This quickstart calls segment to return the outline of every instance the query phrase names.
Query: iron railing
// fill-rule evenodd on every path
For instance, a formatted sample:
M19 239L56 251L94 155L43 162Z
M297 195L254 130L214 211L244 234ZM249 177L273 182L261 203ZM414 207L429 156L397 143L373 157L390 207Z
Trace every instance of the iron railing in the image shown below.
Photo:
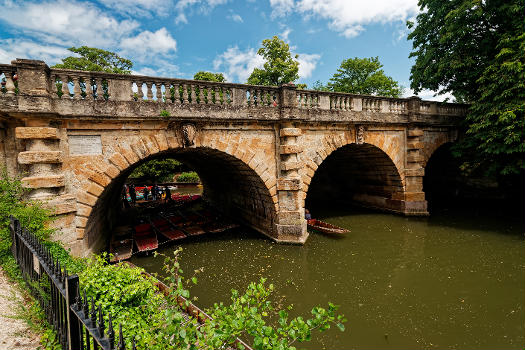
M81 296L78 276L75 274L69 275L65 267L61 267L59 261L54 259L48 248L32 233L21 226L19 221L11 215L9 227L12 238L12 252L29 287L32 294L38 301L46 316L47 320L57 333L58 340L63 349L76 350L125 350L125 344L121 324L119 326L118 342L115 346L115 336L111 314L108 314L107 330L104 320L104 316L100 306L96 307L92 297L88 300L85 292ZM132 349L136 349L133 338L132 343Z

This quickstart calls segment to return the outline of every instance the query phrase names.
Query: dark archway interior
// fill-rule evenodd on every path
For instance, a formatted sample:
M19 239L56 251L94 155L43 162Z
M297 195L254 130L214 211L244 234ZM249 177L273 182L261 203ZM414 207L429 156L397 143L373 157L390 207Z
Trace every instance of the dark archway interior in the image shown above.
M99 198L89 218L86 228L89 246L98 249L103 246L116 222L122 209L120 201L121 191L128 177L136 167L152 159L167 158L174 158L186 164L197 172L204 186L203 199L222 213L268 235L274 235L274 223L276 215L273 202L268 190L263 182L257 174L243 162L236 158L223 152L208 148L201 147L172 150L153 155L135 164L124 171L109 184Z
M305 204L307 208L315 209L333 205L349 204L354 203L385 209L389 209L389 202L394 192L403 191L403 184L396 167L386 153L371 144L349 144L338 149L328 156L318 168L311 182L307 195Z
M426 165L423 186L430 211L462 208L474 210L488 210L492 212L500 212L505 215L510 214L516 214L523 215L524 199L523 192L525 180L525 173L501 177L497 176L488 176L481 172L475 172L468 175L462 173L461 168L462 160L454 157L451 150L453 144L447 143L438 148L432 155Z

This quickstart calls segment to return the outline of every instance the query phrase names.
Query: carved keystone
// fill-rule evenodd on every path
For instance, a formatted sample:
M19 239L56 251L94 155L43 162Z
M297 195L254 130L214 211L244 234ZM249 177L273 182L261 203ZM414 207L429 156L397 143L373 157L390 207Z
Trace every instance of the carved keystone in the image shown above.
M301 169L302 168L302 164L301 162L291 161L285 161L287 162L282 162L280 165L281 170L285 171Z
M57 128L43 127L17 127L15 130L15 137L19 139L58 139L57 132Z
M61 163L61 151L27 151L25 152L20 152L18 156L18 164L25 164L48 163Z
M65 184L63 175L51 175L47 176L42 176L26 177L21 180L23 187L28 188L36 189L37 188L48 188L61 187Z

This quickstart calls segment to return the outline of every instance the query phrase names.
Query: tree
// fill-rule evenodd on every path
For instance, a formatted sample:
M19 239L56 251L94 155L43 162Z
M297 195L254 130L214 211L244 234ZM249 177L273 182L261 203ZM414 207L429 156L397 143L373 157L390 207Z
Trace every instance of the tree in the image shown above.
M178 161L174 159L166 158L168 159L155 159L147 162L140 165L135 169L133 171L130 176L132 178L146 178L151 180L164 182L165 181L173 181L173 176L176 172L180 172L184 168L183 164Z
M415 57L415 63L411 70L411 87L416 92L426 89L452 94L458 101L467 102L472 104L464 123L466 134L454 148L456 154L464 159L464 169L473 170L482 170L488 174L504 174L518 173L525 168L525 84L524 66L525 62L525 22L523 18L525 4L523 0L498 1L464 0L445 1L435 0L420 0L421 13L417 16L417 25L408 21L408 26L412 31L407 38L413 40L413 50L409 57Z
M226 80L223 74L221 73L215 73L204 71L200 71L194 74L194 80L206 81L217 82L226 82Z
M84 46L78 48L74 47L69 48L68 50L81 56L80 57L70 56L62 59L62 63L54 65L53 68L60 68L87 71L99 71L111 73L126 74L130 74L133 64L130 60L123 58L112 52L101 49Z
M358 94L375 95L393 97L399 97L403 92L403 88L392 78L385 75L378 57L364 58L355 57L349 59L343 60L339 68L325 87L319 83L314 87L316 90L342 92Z
M287 83L294 82L299 78L298 72L299 62L297 61L298 55L291 56L289 45L282 40L277 36L275 36L271 39L265 39L262 43L262 47L256 52L265 59L263 69L255 68L249 77L247 83L254 85L277 86Z

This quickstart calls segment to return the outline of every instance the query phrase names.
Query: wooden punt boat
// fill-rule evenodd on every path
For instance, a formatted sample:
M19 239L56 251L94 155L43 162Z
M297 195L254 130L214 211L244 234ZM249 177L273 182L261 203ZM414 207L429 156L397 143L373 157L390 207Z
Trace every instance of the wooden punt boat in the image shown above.
M110 262L113 263L119 262L131 258L133 249L133 239L129 238L127 238L120 240L112 240L110 243L110 249L111 257Z
M309 228L328 234L339 235L341 235L350 232L350 230L346 229L315 219L309 219L311 220L307 220L308 229Z
M183 231L172 226L175 226L167 220L165 219L157 219L152 222L153 225L157 231L169 241L181 239L186 237L186 236Z
M155 233L151 224L146 223L135 226L135 232L133 236L136 245L139 252L145 252L159 248L158 247L158 241L156 233Z
M203 228L197 225L193 225L191 226L187 226L182 229L189 235L192 236L196 236L201 235L206 233Z

